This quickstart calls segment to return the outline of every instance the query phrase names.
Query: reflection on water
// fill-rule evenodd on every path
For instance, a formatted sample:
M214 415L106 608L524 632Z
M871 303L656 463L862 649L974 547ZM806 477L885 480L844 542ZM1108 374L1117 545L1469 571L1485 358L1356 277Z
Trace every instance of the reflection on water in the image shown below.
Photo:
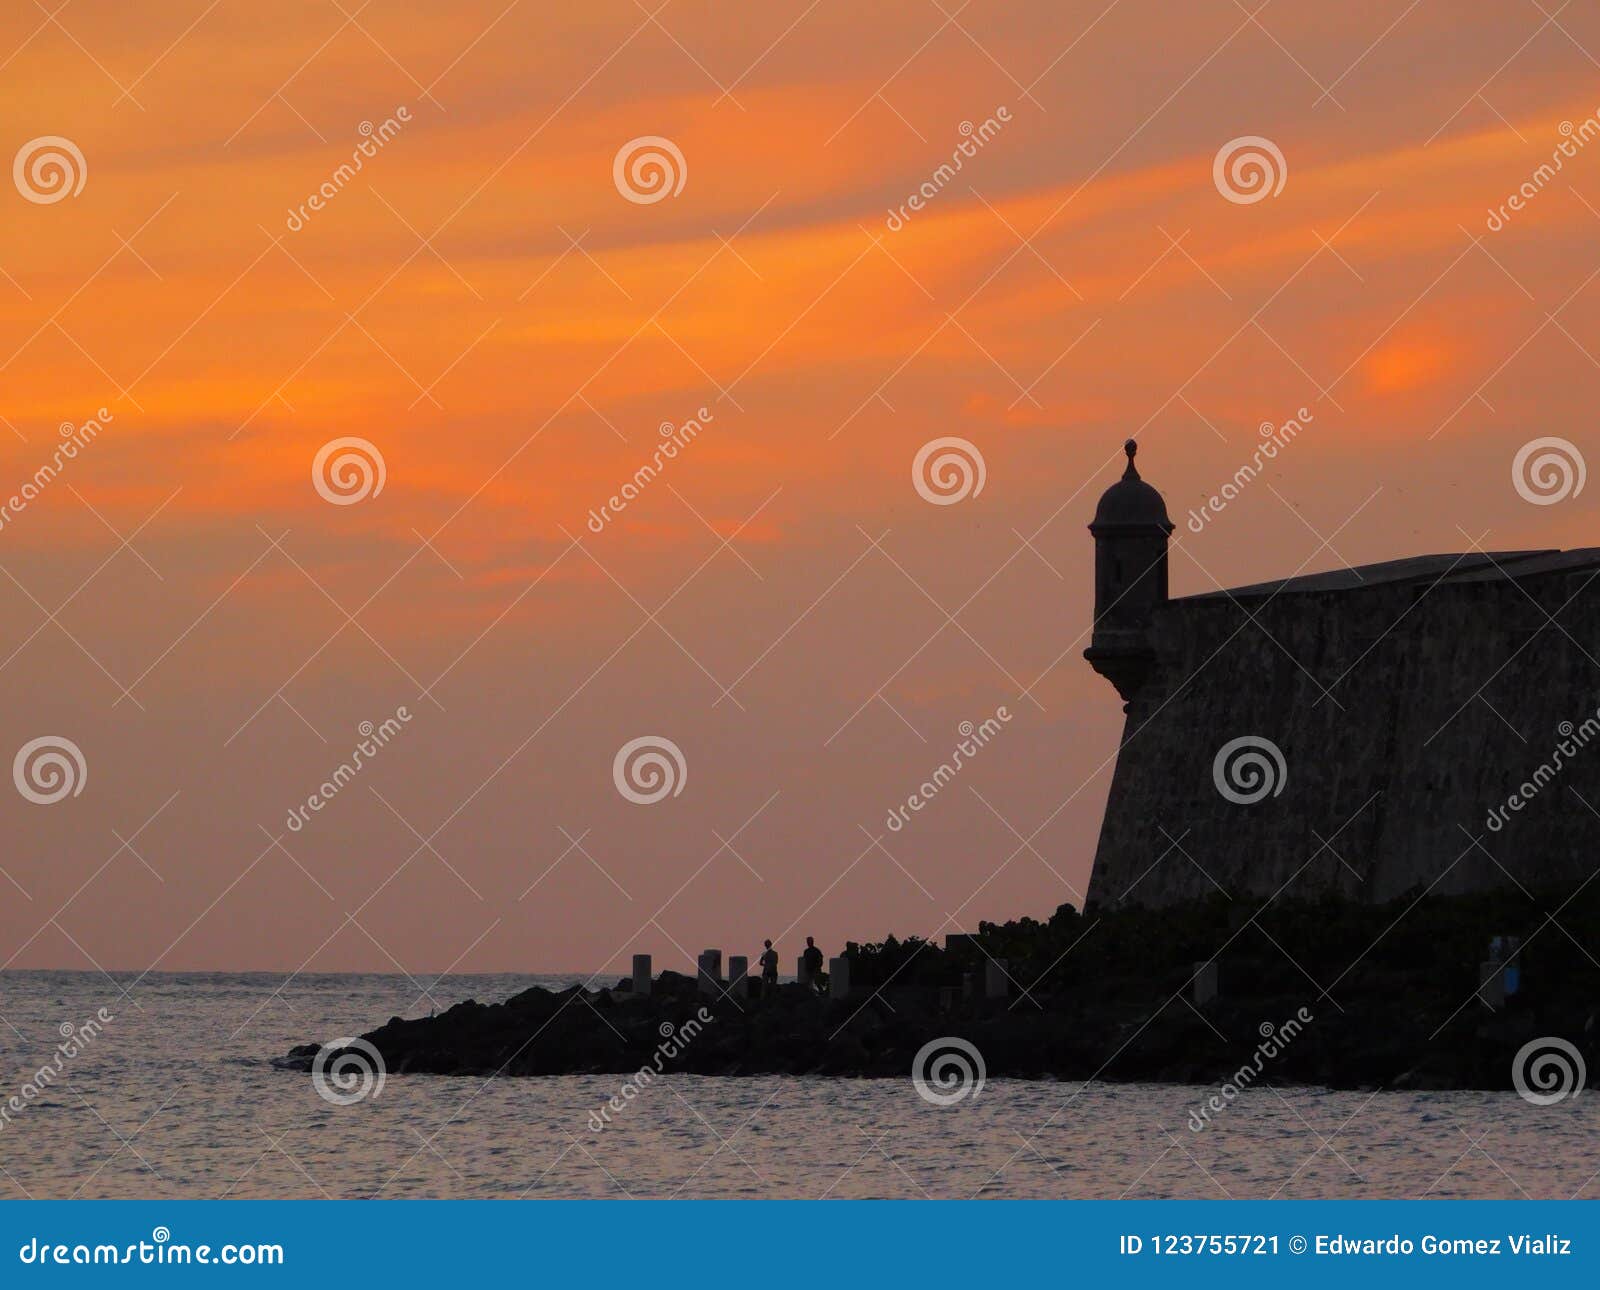
M153 975L138 983L86 973L3 973L0 987L0 1104L34 1080L41 1090L0 1122L0 1196L211 1197L702 1196L1315 1197L1338 1196L1559 1197L1600 1194L1600 1098L1593 1093L1544 1109L1509 1094L1249 1090L1197 1135L1186 1128L1190 1112L1215 1089L990 1080L978 1099L936 1108L903 1080L670 1077L645 1088L595 1134L589 1114L620 1090L620 1076L509 1080L390 1076L379 1097L346 1107L319 1098L307 1076L276 1070L267 1061L295 1043L359 1033L395 1015L427 1015L421 985L399 976L335 976ZM545 977L455 977L432 988L440 1007L470 996L493 1002ZM115 1018L47 1081L38 1076L63 1042L61 1024L81 1025L103 1007Z

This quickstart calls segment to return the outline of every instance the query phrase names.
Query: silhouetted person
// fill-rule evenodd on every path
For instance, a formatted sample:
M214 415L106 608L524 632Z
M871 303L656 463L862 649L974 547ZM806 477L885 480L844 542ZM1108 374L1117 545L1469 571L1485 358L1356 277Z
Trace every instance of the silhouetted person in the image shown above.
M764 992L769 992L775 989L778 981L778 956L769 938L764 942L765 948L760 958L760 965Z
M813 989L821 989L823 978L824 955L815 945L813 937L807 935L806 942L807 947L803 953L802 960L807 978Z

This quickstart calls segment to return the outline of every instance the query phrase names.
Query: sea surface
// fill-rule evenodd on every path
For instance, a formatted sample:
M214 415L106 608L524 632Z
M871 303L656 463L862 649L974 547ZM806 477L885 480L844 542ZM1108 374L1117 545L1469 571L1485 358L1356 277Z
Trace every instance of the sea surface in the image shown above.
M452 976L420 982L400 975L128 974L11 971L0 975L0 1196L67 1197L1196 1197L1593 1197L1600 1194L1600 1092L1541 1108L1509 1093L1340 1092L1260 1087L1243 1092L1198 1133L1189 1117L1217 1088L989 1080L977 1094L948 1107L927 1103L909 1079L667 1077L645 1087L597 1133L590 1116L621 1090L621 1076L504 1079L392 1076L358 1103L337 1106L321 1096L308 1075L276 1069L270 1061L298 1043L361 1034L395 1015L420 1016L466 998L497 1002L532 984L566 986L580 977ZM79 1028L103 1008L113 1018L34 1095L23 1091L41 1065L54 1064L64 1028Z

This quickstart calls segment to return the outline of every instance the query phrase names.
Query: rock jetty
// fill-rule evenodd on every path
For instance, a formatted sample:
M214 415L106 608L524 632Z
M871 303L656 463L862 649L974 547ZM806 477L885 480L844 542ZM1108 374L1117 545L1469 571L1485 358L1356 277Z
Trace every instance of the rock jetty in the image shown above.
M362 1036L390 1075L532 1076L652 1070L710 1075L817 1075L906 1078L927 1045L957 1039L976 1049L988 1077L1218 1084L1246 1082L1354 1088L1512 1088L1514 1060L1531 1041L1557 1037L1591 1070L1600 1070L1596 1029L1600 1006L1600 892L1599 884L1576 893L1405 897L1389 904L1204 901L1156 910L1059 911L1045 923L1027 918L935 944L914 938L848 948L848 991L841 999L797 983L762 992L759 983L660 972L645 995L627 978L603 989L530 989L502 1002L467 1000L426 1019L394 1019ZM310 1071L324 1045L307 1042L277 1064Z

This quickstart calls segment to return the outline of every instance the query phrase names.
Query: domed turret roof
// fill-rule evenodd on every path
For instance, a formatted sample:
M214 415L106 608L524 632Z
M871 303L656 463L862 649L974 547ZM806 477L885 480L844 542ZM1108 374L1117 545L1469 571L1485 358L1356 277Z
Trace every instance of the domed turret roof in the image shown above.
M1105 529L1157 528L1164 533L1170 533L1174 527L1168 516L1162 494L1141 478L1134 464L1137 444L1131 437L1124 445L1128 460L1123 477L1101 496L1090 531Z

